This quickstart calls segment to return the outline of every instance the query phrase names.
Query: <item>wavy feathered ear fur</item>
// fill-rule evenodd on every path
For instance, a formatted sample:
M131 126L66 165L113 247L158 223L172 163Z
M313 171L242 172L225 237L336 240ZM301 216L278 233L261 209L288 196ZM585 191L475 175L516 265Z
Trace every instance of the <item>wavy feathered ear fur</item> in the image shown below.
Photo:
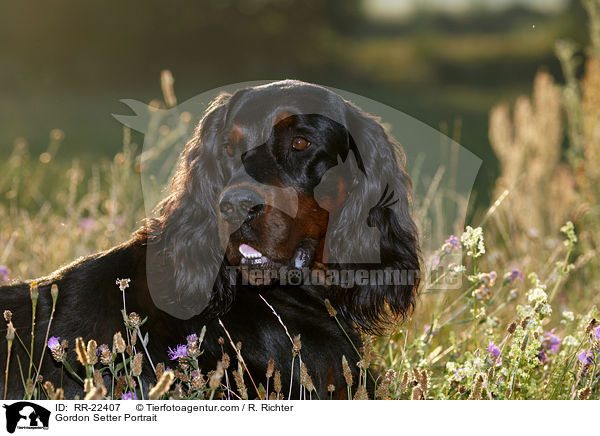
M347 269L351 264L354 268L368 270L391 270L395 277L392 281L377 279L377 275L370 275L368 284L356 284L351 287L333 287L332 300L345 316L367 331L380 331L387 326L404 318L414 306L420 275L420 255L417 228L411 216L412 183L404 168L404 153L400 146L391 138L377 119L363 113L354 106L349 105L346 124L356 143L366 170L366 179L357 172L354 184L343 207L330 226L331 231L328 237L328 248L331 258L342 260L340 268Z
M227 114L227 103L232 95L222 93L207 110L193 137L186 146L170 186L170 195L157 206L159 217L149 223L147 256L148 286L155 305L175 317L186 319L199 314L220 314L228 310L234 298L225 270L222 266L224 252L219 243L216 205L220 193L231 174L231 169L222 157L222 133Z

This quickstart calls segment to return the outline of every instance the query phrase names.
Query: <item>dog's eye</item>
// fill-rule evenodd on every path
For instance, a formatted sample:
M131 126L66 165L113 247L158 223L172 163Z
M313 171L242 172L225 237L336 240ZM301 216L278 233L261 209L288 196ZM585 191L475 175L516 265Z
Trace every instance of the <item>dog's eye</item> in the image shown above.
M292 147L296 150L301 151L305 149L310 146L311 143L305 139L300 137L295 137L292 141Z

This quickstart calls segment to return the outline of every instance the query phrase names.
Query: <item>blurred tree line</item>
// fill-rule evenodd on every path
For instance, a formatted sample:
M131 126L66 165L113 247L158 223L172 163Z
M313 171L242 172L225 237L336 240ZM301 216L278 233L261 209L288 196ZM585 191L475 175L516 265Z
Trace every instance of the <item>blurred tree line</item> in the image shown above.
M489 109L500 100L510 99L529 90L536 71L543 65L560 81L561 73L553 52L554 41L560 36L585 41L585 16L578 0L573 0L562 14L549 15L519 7L493 12L478 8L463 16L421 11L402 22L375 20L366 14L363 0L236 0L163 1L159 0L90 2L71 0L4 2L0 19L0 153L8 153L16 136L24 137L33 151L45 151L49 131L57 126L66 132L62 155L110 156L120 149L121 127L109 114L123 112L122 97L147 101L160 95L159 72L166 68L173 72L180 101L217 86L251 80L295 78L344 89L388 104L436 127L462 118L461 143L484 159L483 186L489 186L496 173L495 160L487 139L487 120Z

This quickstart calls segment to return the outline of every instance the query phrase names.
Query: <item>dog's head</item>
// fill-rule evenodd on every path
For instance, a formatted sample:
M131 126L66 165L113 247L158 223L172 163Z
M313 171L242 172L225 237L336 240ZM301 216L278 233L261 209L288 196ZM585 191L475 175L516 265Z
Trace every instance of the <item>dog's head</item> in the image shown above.
M365 267L409 270L418 277L409 283L366 283L344 288L334 285L323 291L344 314L364 327L375 327L385 320L405 314L412 306L418 281L419 261L417 232L410 214L411 182L404 169L404 154L378 121L328 89L297 81L282 81L221 95L210 106L185 150L171 185L171 193L159 206L160 217L150 224L150 247L156 246L155 256L150 256L149 270L161 271L155 277L158 284L173 277L172 289L152 296L159 307L183 319L199 313L223 313L234 300L237 287L231 280L229 266L246 266L258 269L291 268ZM268 285L272 282L254 283L249 285Z
M347 130L340 124L321 114L278 114L267 142L255 147L243 143L243 134L233 136L239 141L230 141L228 145L232 158L239 152L241 163L233 175L228 186L223 190L219 199L219 233L221 242L226 251L227 262L232 265L246 265L262 269L271 269L283 266L295 268L310 268L315 262L322 263L328 259L325 242L329 219L337 214L353 183L352 172L340 173L334 178L323 180L327 172L338 165L338 159L345 161L352 152L359 162L359 167L364 173L364 168L354 141ZM247 130L236 123L235 132ZM321 187L319 196L315 197L315 189Z

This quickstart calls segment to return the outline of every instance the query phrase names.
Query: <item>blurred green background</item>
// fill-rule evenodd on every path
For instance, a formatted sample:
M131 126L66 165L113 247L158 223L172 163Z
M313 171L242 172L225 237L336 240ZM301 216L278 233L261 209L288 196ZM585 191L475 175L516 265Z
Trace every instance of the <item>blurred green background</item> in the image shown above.
M385 103L439 129L449 124L450 135L460 119L460 143L484 160L476 186L478 203L488 204L490 188L498 170L487 136L489 111L494 104L530 92L534 73L541 67L548 70L562 83L560 68L553 51L556 38L569 38L582 43L586 40L586 17L578 1L560 0L331 0L292 0L114 1L92 2L70 0L3 2L0 22L0 160L9 156L16 138L25 138L32 153L45 152L52 128L61 128L66 134L55 164L79 157L87 164L103 157L110 158L122 148L122 127L110 114L130 112L118 100L128 98L145 101L161 97L159 81L160 70L171 69L179 101L224 84L254 80L294 78L343 89Z

